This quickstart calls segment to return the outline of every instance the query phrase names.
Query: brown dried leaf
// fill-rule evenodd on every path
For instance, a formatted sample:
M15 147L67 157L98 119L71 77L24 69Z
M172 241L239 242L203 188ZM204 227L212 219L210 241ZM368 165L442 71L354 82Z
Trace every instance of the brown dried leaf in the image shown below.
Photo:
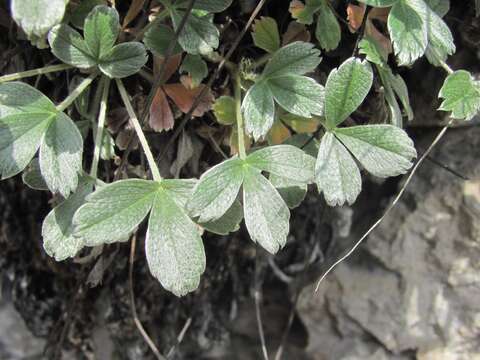
M360 5L356 5L350 4L347 7L347 19L349 24L349 28L352 33L356 32L361 26L365 12L365 5L363 4L359 6Z
M306 26L295 21L289 22L286 32L282 36L282 45L286 45L293 42L298 41L310 42L311 38L311 33L307 30Z
M272 127L268 133L267 134L267 140L270 145L278 145L283 143L286 139L290 138L291 134L289 129L280 121L275 121Z
M163 77L163 82L168 81L178 69L181 63L182 59L182 54L180 53L169 57L167 62L165 71ZM154 56L154 62L153 71L155 79L159 75L162 65L164 62L164 58L159 56Z
M174 102L183 113L188 113L194 102L196 98L200 93L204 89L205 85L201 84L196 88L192 89L188 89L181 82L176 84L167 84L163 87L165 92ZM208 88L201 100L194 110L192 115L196 117L203 116L204 113L210 110L213 104L214 100L213 94L211 92Z
M305 8L305 4L301 1L297 0L292 0L290 3L289 7L289 11L293 18L297 18L299 15L304 9Z
M160 132L164 130L169 130L173 128L174 124L174 118L169 104L165 93L162 88L159 88L156 93L154 97L150 108L149 125L154 131Z

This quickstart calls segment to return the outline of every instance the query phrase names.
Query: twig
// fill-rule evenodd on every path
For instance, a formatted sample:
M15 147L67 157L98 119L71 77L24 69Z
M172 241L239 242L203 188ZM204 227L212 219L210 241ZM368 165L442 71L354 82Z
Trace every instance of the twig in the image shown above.
M171 359L174 354L183 340L183 339L191 324L192 320L192 319L190 316L186 321L184 325L177 338L176 343L172 346L167 355L167 359Z
M214 81L220 72L225 66L228 61L238 46L241 40L250 27L253 22L267 0L260 0L243 29L242 30L235 40L232 46L229 50L207 82L195 99L188 113L186 113L178 127L175 130L173 134L168 141L164 149L157 158L160 161L167 152L169 148L180 134L182 130L186 124L191 118L194 111L207 91L212 85Z
M158 360L166 360L164 356L161 354L151 338L149 336L138 317L136 308L134 292L133 275L133 269L135 257L136 241L136 234L133 234L131 241L131 245L129 261L129 270L128 274L129 280L129 289L131 310L133 319L136 326L142 336Z
M261 315L260 304L262 297L262 285L259 280L259 274L258 263L259 259L258 252L258 248L255 257L255 263L254 286L254 293L255 309L257 325L260 339L261 343L262 353L265 360L269 360L268 352L266 345L262 319Z
M327 270L320 278L317 283L315 290L317 292L321 283L330 272L339 264L349 257L373 230L377 228L379 224L383 221L398 202L404 193L406 189L419 167L427 157L444 135L447 130L452 124L454 121L454 119L450 119L446 126L444 126L423 155L419 159L408 176L404 184L397 195L382 215L363 235L348 252L327 269Z
M275 356L274 360L281 360L283 354L284 346L288 337L295 316L295 312L298 301L300 294L300 289L297 289L295 295L295 296L289 316L287 323L287 325L282 335L281 341L276 353Z

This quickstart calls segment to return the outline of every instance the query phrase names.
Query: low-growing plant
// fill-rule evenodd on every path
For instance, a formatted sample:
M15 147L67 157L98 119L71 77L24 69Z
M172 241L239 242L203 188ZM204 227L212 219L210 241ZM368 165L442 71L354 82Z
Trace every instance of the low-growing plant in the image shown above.
M132 35L125 30L136 14L134 9L121 24L118 12L104 1L83 1L66 9L69 0L11 0L12 16L33 44L49 49L63 63L0 77L0 172L3 180L22 173L25 184L37 189L46 189L63 200L45 217L42 230L45 251L58 261L74 257L84 248L128 240L147 217L145 251L150 271L168 291L180 296L196 290L207 262L201 236L203 230L224 235L236 231L243 218L251 239L273 255L286 244L289 231L290 210L301 203L310 184L315 184L329 206L354 204L362 188L361 169L381 179L404 174L410 169L416 157L414 143L402 128L413 117L406 84L390 65L409 66L424 55L432 65L444 68L448 75L438 96L443 100L439 110L450 112L453 119L469 120L480 110L480 83L464 70L452 71L445 61L455 52L453 37L442 17L449 11L449 0L360 0L358 5L348 5L348 29L359 34L354 53L330 72L323 86L316 70L322 61L320 48L327 52L338 48L344 36L336 11L329 0L292 1L289 9L294 21L282 36L274 18L266 17L257 18L252 31L253 44L266 53L257 59L244 58L235 65L218 52L220 33L213 17L232 5L232 0L158 1L157 11L149 23ZM207 170L199 179L165 179L161 174L144 132L147 124L140 121L122 79L137 74L152 76L144 69L150 56L148 50L160 65L161 86L178 68L182 81L174 86L155 89L149 124L158 132L173 127L173 116L164 90L186 114L210 88L201 82L208 76L208 64L223 62L230 73L232 96L228 90L214 101L213 113L219 124L231 132L228 142L232 156ZM104 128L112 85L116 86L149 167L151 177L124 179L106 183L98 174L99 159L110 160L115 149L112 135ZM58 105L30 84L16 81L26 77L74 69L80 81ZM374 78L382 85L388 116L384 123L360 123L352 117L371 91ZM84 137L91 127L94 137L93 149L84 146ZM84 171L84 152L93 152L90 171ZM82 117L79 121L72 121L72 105ZM388 32L378 28L377 22L383 23ZM313 26L314 41L307 26ZM94 102L89 102L92 85Z

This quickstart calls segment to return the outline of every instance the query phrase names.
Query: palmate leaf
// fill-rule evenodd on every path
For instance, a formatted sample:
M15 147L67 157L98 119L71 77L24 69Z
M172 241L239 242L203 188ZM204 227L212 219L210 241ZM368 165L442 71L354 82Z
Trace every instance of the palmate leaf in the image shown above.
M260 172L265 171L273 175L279 175L296 183L296 185L304 185L312 182L314 173L314 158L306 154L299 148L289 145L278 145L259 150L249 155L245 160L234 158L227 160L204 173L195 188L187 207L191 216L195 218L199 217L199 223L207 219L210 223L225 216L231 210L234 205L240 189L243 184L243 213L247 227L253 241L257 242L268 251L274 253L285 244L288 231L289 210L287 205L273 185ZM239 213L227 216L235 218L230 222L233 224L242 218ZM209 230L208 223L205 227Z
M178 296L182 296L198 288L199 279L205 268L205 255L202 242L197 227L187 215L183 207L195 182L191 180L163 180L159 182L136 179L116 181L101 188L87 197L85 204L81 206L75 214L73 219L74 229L73 236L88 246L92 246L120 241L128 237L150 212L146 240L146 255L151 273L158 279L164 288Z
M90 12L85 21L84 30L84 39L76 30L65 24L56 25L49 33L48 40L54 55L65 63L81 68L88 68L96 66L106 75L112 78L122 78L135 74L147 61L147 55L144 45L138 42L131 42L115 45L119 32L120 27L118 14L116 10L104 5L98 5Z
M23 0L11 0L11 10L13 18L26 34L31 42L41 47L45 47L45 36L51 28L61 22L65 12L68 0L31 0L27 1Z
M450 111L452 118L470 120L480 111L480 83L474 79L470 73L464 70L459 70L447 76L438 96L444 99L439 109L445 111Z
M324 93L324 88L312 79L301 75L312 70L322 61L319 56L320 52L309 43L298 41L286 46L275 52L256 83L249 89L242 103L242 109L245 119L245 128L247 133L253 136L255 140L265 136L274 123L275 111L274 100L287 111L296 115L309 118L313 115L323 115Z
M345 120L351 113L353 113L363 101L370 90L373 82L373 73L369 63L352 57L348 59L337 69L332 70L328 77L325 89L325 115L327 128L331 129L335 127Z
M25 83L17 82L12 82L0 85L0 172L2 179L11 177L23 171L40 147L40 169L43 177L49 189L54 193L58 192L66 198L77 186L79 173L81 173L83 141L77 127L69 117L63 113L57 111L53 103L39 91Z

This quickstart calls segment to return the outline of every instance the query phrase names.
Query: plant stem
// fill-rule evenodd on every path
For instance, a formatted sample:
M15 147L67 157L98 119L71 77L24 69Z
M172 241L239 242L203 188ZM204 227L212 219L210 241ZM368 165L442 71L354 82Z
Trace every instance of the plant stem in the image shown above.
M46 66L41 68L10 74L5 75L0 77L0 83L16 80L24 78L29 77L55 72L61 71L73 68L73 65L63 64L58 64L56 65Z
M234 90L236 110L237 129L238 137L238 141L239 155L241 159L245 159L246 155L244 135L244 127L243 118L241 110L241 83L240 74L237 72L235 76L235 83Z
M60 112L63 111L71 105L75 100L92 82L98 75L98 71L93 72L90 76L86 78L55 108Z
M437 57L437 61L439 61L439 63L444 70L450 75L454 73L454 71L446 62L442 60Z
M116 78L116 81L120 94L125 105L131 121L132 121L134 127L147 159L154 181L161 181L162 179L160 172L157 165L155 161L147 140L144 134L138 119L135 113L129 98L129 96L121 80Z
M96 178L101 149L103 141L104 128L106 116L107 106L108 97L110 84L110 80L108 77L104 77L102 83L103 87L98 118L97 129L96 129L94 153L90 173L91 177Z

